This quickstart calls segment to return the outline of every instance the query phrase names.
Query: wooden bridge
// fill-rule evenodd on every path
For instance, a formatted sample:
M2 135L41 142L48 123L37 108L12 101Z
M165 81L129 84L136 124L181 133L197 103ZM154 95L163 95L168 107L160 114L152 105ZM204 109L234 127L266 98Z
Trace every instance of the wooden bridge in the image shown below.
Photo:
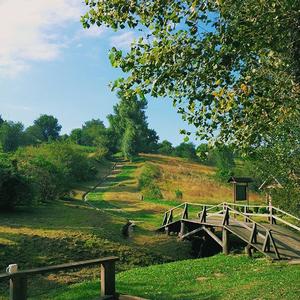
M190 239L196 236L211 238L222 247L224 253L229 254L229 234L234 235L246 243L245 251L251 256L253 249L262 253L272 259L300 259L300 219L274 206L246 205L225 202L217 205L211 205L192 203L183 203L165 212L162 224L158 231L170 234L177 234L181 240Z

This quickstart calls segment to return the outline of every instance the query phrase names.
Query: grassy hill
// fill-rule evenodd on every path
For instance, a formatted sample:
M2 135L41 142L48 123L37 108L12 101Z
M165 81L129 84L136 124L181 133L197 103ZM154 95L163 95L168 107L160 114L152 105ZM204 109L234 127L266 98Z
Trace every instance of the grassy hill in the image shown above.
M119 292L142 297L153 300L163 300L176 299L180 300L223 299L247 300L248 299L298 299L300 291L300 271L299 266L282 263L272 263L264 259L250 259L244 256L228 256L218 255L213 257L194 260L187 260L142 268L136 268L128 271L122 272L117 275L117 289ZM86 300L96 298L99 293L99 280L96 280L75 285L61 290L56 290L44 299L63 300L71 299L76 300Z
M43 266L110 255L116 255L120 257L117 271L124 271L135 267L191 258L189 242L178 242L175 237L167 239L161 235L156 234L152 231L161 223L162 214L165 210L182 200L175 199L175 189L180 189L183 193L183 201L218 203L231 198L231 187L217 182L214 178L214 168L205 166L178 158L143 154L133 163L119 161L115 169L105 182L88 195L88 200L97 210L82 201L82 195L99 182L100 178L111 169L112 163L101 163L98 167L98 175L93 181L80 184L75 187L72 199L57 201L50 204L19 210L13 213L0 213L0 270L4 271L7 265L11 263L18 263L21 269ZM34 299L44 299L43 292L51 288L58 288L69 284L91 279L98 274L98 269L85 269L78 272L38 278L29 282L29 290ZM141 192L138 186L138 179L143 166L147 162L159 167L160 175L156 182L162 190L164 199L145 199L141 202ZM136 221L137 226L132 237L125 239L121 234L121 229L128 219ZM259 201L258 195L251 195L252 200ZM7 289L4 287L2 295L6 299L5 293Z

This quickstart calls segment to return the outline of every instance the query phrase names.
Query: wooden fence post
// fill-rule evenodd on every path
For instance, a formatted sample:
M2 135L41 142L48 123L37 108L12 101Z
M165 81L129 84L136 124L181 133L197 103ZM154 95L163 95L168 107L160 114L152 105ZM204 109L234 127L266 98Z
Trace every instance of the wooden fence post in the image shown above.
M226 255L230 254L229 253L229 233L227 229L223 227L222 234L222 241L223 247L222 245L223 250L223 253Z
M116 293L115 288L115 262L113 261L109 261L107 262L103 262L101 265L101 296L115 296Z
M26 300L27 298L27 279L26 275L21 276L19 275L15 276L13 276L10 280L10 300Z

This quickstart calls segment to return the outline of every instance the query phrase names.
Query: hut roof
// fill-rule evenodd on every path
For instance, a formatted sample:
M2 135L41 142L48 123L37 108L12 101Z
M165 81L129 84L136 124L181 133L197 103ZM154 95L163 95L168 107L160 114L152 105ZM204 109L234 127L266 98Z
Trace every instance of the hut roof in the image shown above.
M282 184L272 175L270 176L263 182L259 188L259 190L266 189L272 189L279 188L283 188Z
M248 183L253 182L253 179L249 177L237 177L233 176L228 179L228 183Z

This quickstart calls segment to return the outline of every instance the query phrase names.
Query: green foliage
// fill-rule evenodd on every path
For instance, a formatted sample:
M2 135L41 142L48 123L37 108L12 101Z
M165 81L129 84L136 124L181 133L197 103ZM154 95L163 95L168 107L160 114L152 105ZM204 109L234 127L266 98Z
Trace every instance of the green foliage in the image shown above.
M57 199L69 190L75 181L84 181L90 179L95 175L96 171L91 161L77 147L65 142L56 142L49 144L44 144L37 147L32 146L21 149L19 149L15 155L21 175L22 174L31 181L34 188L36 198L40 201L47 202Z
M120 102L114 106L114 114L107 116L110 124L110 134L116 138L111 141L115 141L115 149L118 149L122 151L124 156L128 158L132 158L132 156L140 152L155 152L157 147L158 138L157 133L153 130L148 128L147 117L146 119L145 111L147 104L146 100L144 99L139 100L137 96L125 97L123 93L119 93Z
M162 142L158 144L158 148L157 151L159 154L168 155L172 155L172 154L174 150L174 149L171 142L167 141L168 140L163 140Z
M154 199L163 199L163 196L161 191L159 187L156 183L156 179L157 180L160 178L161 174L159 167L151 163L146 162L144 165L141 169L141 172L139 176L138 181L139 188L143 191L145 198Z
M184 158L191 160L197 160L198 158L196 154L195 145L192 143L182 143L176 147L175 148L173 152L175 156L181 157Z
M222 142L233 142L243 149L263 143L268 143L267 137L270 131L284 123L289 116L299 115L299 61L298 1L283 0L279 2L274 0L268 1L247 0L242 2L233 0L225 1L159 1L108 1L86 0L90 10L83 16L82 21L84 28L93 24L108 26L116 30L127 28L135 28L141 31L140 38L133 43L129 52L125 52L112 48L110 58L112 65L129 74L124 78L118 79L113 86L130 95L135 94L142 98L149 94L154 97L168 97L178 106L178 110L188 122L196 126L199 137L203 139L219 137Z
M176 200L182 200L183 198L183 193L180 189L176 189L175 192L175 196Z
M2 122L0 125L0 146L4 152L12 152L16 150L17 148L25 143L25 136L23 131L24 127L20 122L16 123L8 121L3 121L1 118Z
M233 175L233 171L235 166L234 157L232 150L227 146L223 145L215 149L215 157L216 163L217 169L218 167L217 174L218 178L225 182L227 181L229 177Z
M151 184L145 188L143 194L144 192L145 199L163 199L163 196L160 187L156 184L153 183Z
M15 162L10 159L7 155L0 153L0 211L5 210L11 210L20 205L29 205L31 202L31 188L29 183L27 179L19 173L16 167Z
M125 158L131 160L132 160L134 155L137 154L136 141L137 134L135 126L136 125L131 122L128 122L122 140L122 152Z
M26 130L28 134L29 134L35 138L37 142L48 141L52 141L58 139L59 135L60 132L62 127L58 123L58 122L57 118L53 117L54 116L44 114L34 121L34 125L31 126Z

